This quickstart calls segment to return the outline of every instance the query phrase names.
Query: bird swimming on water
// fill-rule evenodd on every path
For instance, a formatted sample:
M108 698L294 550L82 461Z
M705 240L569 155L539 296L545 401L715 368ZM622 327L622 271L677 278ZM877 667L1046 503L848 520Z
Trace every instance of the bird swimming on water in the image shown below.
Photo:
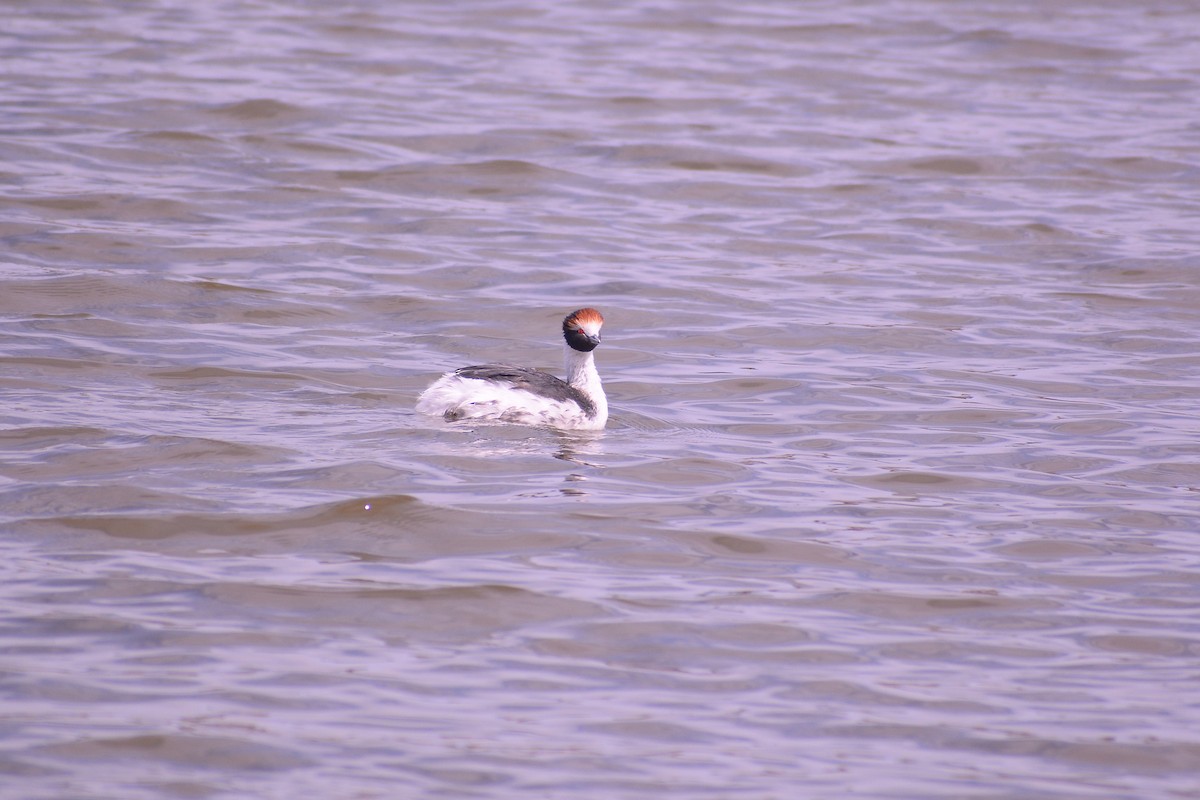
M594 308L581 308L567 315L561 324L565 341L566 381L540 370L503 364L467 366L445 374L427 388L419 397L416 407L422 413L440 416L449 421L472 419L580 430L599 430L605 426L608 416L608 404L592 353L601 341L602 314Z

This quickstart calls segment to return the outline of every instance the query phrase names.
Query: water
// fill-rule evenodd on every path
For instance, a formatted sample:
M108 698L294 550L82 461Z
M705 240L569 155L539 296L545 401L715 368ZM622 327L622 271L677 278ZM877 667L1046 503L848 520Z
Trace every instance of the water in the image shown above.
M260 2L11 5L3 27L0 314L3 740L0 796L15 798L377 797L540 798L1180 798L1200 786L1199 677L1200 277L1198 12L1193 3L693 3L360 3L336 5ZM596 352L615 416L601 435L445 424L412 413L416 393L445 368L497 359L560 370L559 320L583 304L606 313L605 344Z

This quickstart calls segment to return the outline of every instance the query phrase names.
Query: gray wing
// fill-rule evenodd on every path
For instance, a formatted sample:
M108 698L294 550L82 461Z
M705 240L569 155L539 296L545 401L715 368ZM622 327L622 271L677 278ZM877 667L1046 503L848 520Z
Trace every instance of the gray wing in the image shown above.
M575 403L589 415L595 412L594 404L581 392L556 376L534 369L500 364L461 367L454 374L464 378L480 380L509 385L515 389L521 390L556 401Z

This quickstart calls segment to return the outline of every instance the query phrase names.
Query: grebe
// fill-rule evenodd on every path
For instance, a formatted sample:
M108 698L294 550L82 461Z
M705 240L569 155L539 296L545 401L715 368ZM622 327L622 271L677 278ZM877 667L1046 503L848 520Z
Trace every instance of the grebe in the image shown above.
M608 415L607 401L594 360L593 351L601 342L602 315L595 308L581 308L566 316L561 325L565 341L566 382L546 372L523 367L498 364L464 367L442 376L420 395L416 407L422 413L442 416L447 420L478 419L530 425L544 425L563 429L598 430L605 426Z

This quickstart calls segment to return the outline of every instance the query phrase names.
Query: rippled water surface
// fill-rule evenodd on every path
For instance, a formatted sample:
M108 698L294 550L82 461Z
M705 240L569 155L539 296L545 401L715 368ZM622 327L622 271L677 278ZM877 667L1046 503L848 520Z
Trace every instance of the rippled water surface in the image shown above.
M0 101L0 399L2 796L6 798L896 798L1185 798L1200 786L1200 9L1193 2L741 2L523 3L51 2L6 5ZM444 369L499 359L560 371L559 320L582 304L605 311L605 343L597 352L614 415L602 434L446 423L414 414L415 394Z

